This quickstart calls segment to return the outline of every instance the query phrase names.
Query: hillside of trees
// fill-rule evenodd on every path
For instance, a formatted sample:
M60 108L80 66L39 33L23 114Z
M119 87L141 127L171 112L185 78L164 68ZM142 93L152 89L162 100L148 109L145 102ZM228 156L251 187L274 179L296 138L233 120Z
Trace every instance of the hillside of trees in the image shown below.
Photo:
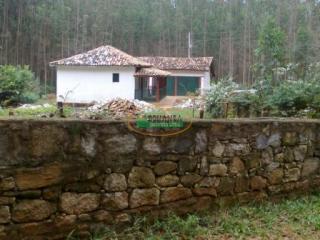
M133 0L0 0L0 65L10 64L17 65L29 65L41 82L47 92L54 87L54 71L47 65L50 61L66 57L103 45L109 44L119 48L131 54L139 56L153 55L170 56L188 56L188 32L192 33L192 56L215 56L216 73L219 77L231 76L238 82L248 85L256 81L258 69L271 69L275 67L286 67L290 65L297 65L303 75L304 70L309 64L320 61L320 0L314 0Z

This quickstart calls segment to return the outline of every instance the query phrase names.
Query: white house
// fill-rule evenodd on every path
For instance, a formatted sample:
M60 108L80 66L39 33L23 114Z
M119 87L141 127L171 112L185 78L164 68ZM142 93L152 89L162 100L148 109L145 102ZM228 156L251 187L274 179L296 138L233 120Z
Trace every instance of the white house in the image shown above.
M213 58L180 58L158 57L134 57L122 51L111 46L103 46L87 52L64 59L49 63L57 69L57 101L63 101L67 103L75 103L86 104L95 101L103 101L118 97L126 99L138 99L150 101L159 101L164 97L168 95L174 95L181 96L197 90L203 90L209 87L210 79L214 74L213 69Z

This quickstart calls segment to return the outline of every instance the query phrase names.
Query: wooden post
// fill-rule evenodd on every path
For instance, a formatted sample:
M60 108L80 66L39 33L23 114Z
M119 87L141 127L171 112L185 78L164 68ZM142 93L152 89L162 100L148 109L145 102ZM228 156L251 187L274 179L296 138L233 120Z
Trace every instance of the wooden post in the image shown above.
M175 77L174 80L174 96L177 96L178 80L178 77Z
M199 112L199 116L201 120L202 119L204 118L204 109L201 105Z
M140 96L140 100L143 100L143 78L139 78L139 84Z
M64 115L63 102L57 102L58 111L59 115L59 117L66 117Z
M160 77L156 78L156 101L159 102L160 100L160 78L158 78Z

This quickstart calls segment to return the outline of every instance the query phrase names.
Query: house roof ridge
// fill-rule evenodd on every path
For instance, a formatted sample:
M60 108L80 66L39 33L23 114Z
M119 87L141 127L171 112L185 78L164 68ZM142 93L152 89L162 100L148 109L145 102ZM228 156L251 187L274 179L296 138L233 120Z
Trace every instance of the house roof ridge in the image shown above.
M64 65L69 66L132 66L151 67L151 64L148 63L121 50L117 48L110 45L103 45L101 46L66 58L50 62L50 66Z

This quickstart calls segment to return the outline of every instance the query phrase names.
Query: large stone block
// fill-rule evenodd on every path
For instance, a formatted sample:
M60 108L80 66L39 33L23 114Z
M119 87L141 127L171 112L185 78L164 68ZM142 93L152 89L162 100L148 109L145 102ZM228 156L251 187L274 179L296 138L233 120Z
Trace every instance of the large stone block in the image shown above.
M176 170L177 168L177 163L169 161L161 161L157 163L154 168L154 172L158 175L164 175Z
M151 155L157 155L161 153L162 149L160 144L158 140L159 139L153 138L146 138L143 143L143 150L147 153Z
M177 201L182 199L186 199L190 197L192 197L192 193L190 189L182 187L171 187L166 189L161 193L160 202L163 203L172 202Z
M226 150L226 154L227 156L242 155L246 155L250 153L251 149L249 144L245 143L231 143L227 145Z
M301 173L300 169L296 167L295 168L291 168L286 170L285 173L285 180L286 182L297 181L299 180Z
M220 181L219 185L217 189L219 194L222 195L232 195L234 191L234 188L235 184L234 179L233 179L229 177L224 177L220 179Z
M249 179L246 177L237 177L235 180L235 187L234 191L237 193L245 192L248 191L249 187Z
M193 145L192 136L183 136L185 137L181 137L171 138L168 144L167 145L166 149L168 153L175 153L179 154L188 153L192 153L193 151Z
M116 135L104 141L106 154L111 155L117 156L117 154L123 155L124 154L130 154L137 151L137 141L133 134L127 134L125 135Z
M182 176L181 178L181 182L184 186L189 187L191 187L200 181L203 178L200 175L196 174L190 174L188 175Z
M264 149L268 147L269 146L268 143L268 139L264 134L260 134L256 139L256 145L257 149Z
M226 176L227 174L227 170L228 170L226 165L224 164L211 164L209 170L209 175L212 176Z
M0 224L5 224L10 222L11 215L10 214L10 210L8 206L0 206Z
M113 216L107 211L103 210L99 210L95 212L94 212L93 216L94 220L98 221L99 222L103 222L107 224L112 224L113 220Z
M78 214L90 212L95 210L99 207L100 201L100 195L95 193L76 193L66 192L68 193L63 193L60 198L60 209L64 212L68 214Z
M270 147L266 148L266 149L262 151L261 156L261 161L263 165L268 165L272 163L274 159L273 152L272 148Z
M185 174L187 172L193 172L197 166L198 161L197 158L193 157L184 157L179 161L178 168L178 173L181 175Z
M103 196L102 201L102 206L104 209L112 211L121 210L128 208L128 193L126 192L116 192L114 193L107 193Z
M302 145L295 147L293 150L294 155L294 159L297 161L303 161L305 158L307 154L308 149L307 145Z
M264 178L260 176L255 176L253 177L252 177L250 181L250 185L252 190L260 190L264 189L267 185L267 180Z
M201 130L196 133L195 142L196 143L195 148L195 153L201 153L206 152L208 143L207 137L206 130Z
M118 192L125 191L127 188L127 184L125 175L116 173L111 173L113 174L108 175L105 180L104 182L104 186L105 190L112 192Z
M200 159L200 175L204 176L208 174L209 170L209 165L208 160L206 156L201 156Z
M10 205L14 203L16 198L15 197L7 196L0 196L0 205Z
M91 132L93 133L88 133L81 137L81 143L80 143L82 151L89 157L95 157L97 152L97 145L96 140L97 136L96 132Z
M284 135L282 141L283 139L283 145L290 146L292 146L296 144L298 140L298 136L296 132L286 132Z
M304 163L303 164L302 171L301 175L303 176L301 177L309 177L316 173L318 171L319 167L320 159L318 158L309 158L311 159L306 159Z
M220 179L216 177L207 177L203 179L197 184L196 183L196 187L218 187L220 182Z
M131 194L130 199L130 208L135 208L143 206L154 206L159 204L159 200L160 192L157 188L152 188L148 189L134 189Z
M268 140L268 145L274 147L274 148L282 146L281 145L281 135L279 133L275 133L271 135Z
M217 141L214 146L212 150L212 154L216 157L222 157L225 150L225 145L218 141Z
M217 192L215 188L211 187L207 188L196 188L192 189L194 195L197 196L206 196L217 197Z
M283 169L282 168L279 168L275 169L270 172L269 172L267 177L271 185L272 184L280 184L282 182L284 175Z
M157 185L159 185L161 187L169 187L178 185L179 181L179 177L178 177L175 175L163 175L165 176L158 177L156 180Z
M9 147L10 145L8 133L4 130L0 129L0 164L5 166L7 161L7 156L10 148Z
M253 169L261 167L262 163L261 157L261 153L257 152L253 152L251 153L247 156L246 156L245 160L246 158L246 165L248 169Z
M289 147L285 147L284 150L284 159L283 157L284 162L290 162L294 161L295 157L294 156L293 150Z
M0 178L0 191L7 191L11 190L15 188L15 182L13 177L9 177L5 178Z
M52 156L57 153L61 152L62 146L63 146L62 142L66 142L67 136L66 132L62 129L56 126L52 125L52 126L48 125L48 126L39 127L35 127L32 131L31 133L30 148L32 156L37 158L44 157Z
M155 176L151 169L150 168L142 167L133 167L129 175L128 179L129 187L133 188L146 187L150 187L154 186L155 182Z
M234 157L231 162L230 167L230 173L235 174L240 174L244 173L245 169L245 166L242 160L238 157Z
M56 184L62 181L63 177L62 169L62 165L58 163L54 164L52 164L45 166L37 168L27 169L18 169L15 177L16 179L16 184L18 188L18 189L22 190L31 189L35 189L45 187Z
M56 207L51 203L47 201L41 200L24 200L20 202L19 202L14 206L12 214L12 219L16 222L22 223L23 222L27 222L40 221L48 218L56 211Z

